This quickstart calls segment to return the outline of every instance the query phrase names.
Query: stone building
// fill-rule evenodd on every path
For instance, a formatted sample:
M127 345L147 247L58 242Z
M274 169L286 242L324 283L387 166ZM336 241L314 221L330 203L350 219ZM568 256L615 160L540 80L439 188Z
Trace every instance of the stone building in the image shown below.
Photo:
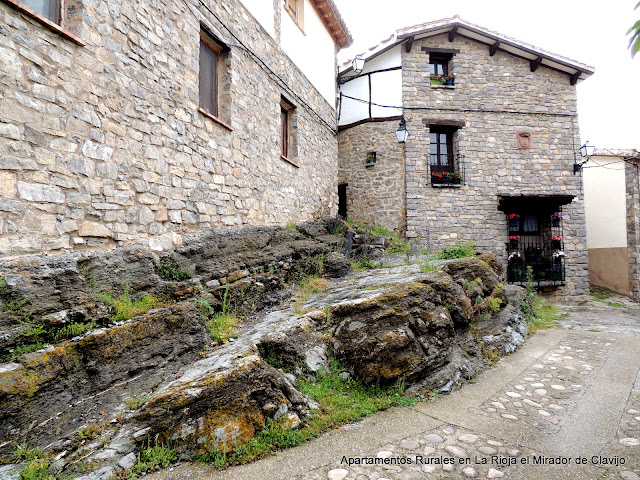
M581 189L581 173L574 174L574 164L580 148L575 85L594 73L592 68L454 17L403 29L367 52L365 69L356 76L349 67L341 71L339 117L339 191L341 212L353 220L382 225L405 233L409 239L433 249L470 241L478 248L497 253L508 267L508 281L521 282L529 265L540 287L548 286L573 296L588 293L588 283L584 204ZM395 132L404 128L409 132L405 143L398 143Z
M112 0L0 0L0 256L107 246L136 241L159 251L180 244L182 236L210 228L281 224L335 214L337 206L336 52L352 40L332 0L160 0L156 1Z
M587 233L587 244L589 256L589 278L591 283L631 297L640 302L640 175L640 154L637 150L605 149L595 149L594 154L583 168L584 189Z

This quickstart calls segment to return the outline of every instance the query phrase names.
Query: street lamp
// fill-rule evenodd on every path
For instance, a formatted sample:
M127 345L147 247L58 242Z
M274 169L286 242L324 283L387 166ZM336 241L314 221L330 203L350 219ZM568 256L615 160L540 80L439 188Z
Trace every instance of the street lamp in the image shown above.
M358 55L353 59L352 64L352 66L353 72L357 75L361 73L363 71L365 63L365 59L360 55Z
M595 151L595 146L591 145L590 146L587 140L580 148L581 157L585 159L579 163L575 157L575 151L574 154L574 169L573 171L574 175L579 171L580 171L583 165L587 163L593 155Z
M396 131L396 135L399 143L405 143L408 137L408 132L406 128L406 121L403 116L400 121L400 123L399 127Z

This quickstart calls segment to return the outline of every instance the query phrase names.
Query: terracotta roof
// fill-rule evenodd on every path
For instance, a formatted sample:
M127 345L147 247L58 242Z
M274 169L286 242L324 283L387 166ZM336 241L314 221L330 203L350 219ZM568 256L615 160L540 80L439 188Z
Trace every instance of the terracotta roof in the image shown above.
M321 19L337 45L341 48L345 48L349 46L353 43L352 37L333 0L310 0Z
M377 56L398 44L442 34L460 35L485 44L489 48L501 51L529 60L532 64L532 71L540 65L560 71L571 76L572 84L579 80L583 80L594 73L594 68L585 64L576 61L547 51L533 45L520 41L466 21L456 16L421 24L397 30L392 36L373 47L361 55L367 60ZM351 59L340 67L341 73L347 72L350 68Z

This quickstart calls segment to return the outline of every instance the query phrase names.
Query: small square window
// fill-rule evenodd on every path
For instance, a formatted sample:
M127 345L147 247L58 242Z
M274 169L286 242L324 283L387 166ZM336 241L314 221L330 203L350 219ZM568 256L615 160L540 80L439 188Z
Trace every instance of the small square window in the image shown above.
M61 22L61 4L62 0L17 0L22 4L36 13L59 25Z
M367 155L367 160L365 165L367 166L371 166L375 165L376 161L376 152L368 152Z
M430 54L429 63L429 71L430 75L442 75L447 76L449 73L449 62L451 58L451 55L434 54Z

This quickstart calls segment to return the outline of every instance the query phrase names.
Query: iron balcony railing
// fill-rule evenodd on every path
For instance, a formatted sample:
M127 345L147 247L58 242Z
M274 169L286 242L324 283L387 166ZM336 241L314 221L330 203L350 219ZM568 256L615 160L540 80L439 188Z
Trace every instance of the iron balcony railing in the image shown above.
M510 241L507 245L508 258L507 273L507 282L524 284L531 280L537 287L548 286L557 286L564 285L565 279L565 258L561 242L552 241L551 243L530 243ZM530 280L528 276L529 267L531 272Z
M460 155L448 155L448 165L438 165L439 156L431 154L431 158L429 174L431 186L446 186L465 185L465 164L464 157Z

